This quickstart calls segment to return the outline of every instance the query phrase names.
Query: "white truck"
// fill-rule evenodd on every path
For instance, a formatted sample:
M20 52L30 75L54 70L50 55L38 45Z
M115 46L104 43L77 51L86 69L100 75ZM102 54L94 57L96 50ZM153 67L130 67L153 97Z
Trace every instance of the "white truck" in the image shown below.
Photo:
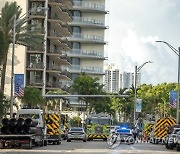
M7 119L7 118L2 119L2 123L3 127L1 128L0 141L0 148L11 147L25 147L31 149L33 145L34 146L46 146L47 144L46 136L47 129L44 122L43 111L40 109L21 109L17 111L16 118Z

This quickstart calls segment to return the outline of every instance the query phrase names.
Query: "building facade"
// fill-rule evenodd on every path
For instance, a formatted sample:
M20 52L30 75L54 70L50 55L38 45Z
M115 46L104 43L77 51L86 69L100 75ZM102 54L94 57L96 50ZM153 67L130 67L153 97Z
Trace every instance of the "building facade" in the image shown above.
M98 77L101 84L103 83L103 77L105 73L103 68L105 59L104 54L104 48L106 44L104 37L106 28L105 21L105 17L108 12L105 9L105 0L16 0L22 9L24 14L28 14L30 18L29 24L38 24L37 32L45 38L46 42L41 44L41 47L26 48L21 46L16 46L15 51L15 74L24 74L25 78L24 79L25 87L37 87L46 93L49 91L61 89L65 91L68 91L74 80L81 72L83 72L92 77ZM9 53L9 63L7 69L6 90L6 94L10 96L11 60L11 50ZM38 8L36 7L48 8L48 11L44 9L34 12L29 11ZM75 102L77 106L77 98Z

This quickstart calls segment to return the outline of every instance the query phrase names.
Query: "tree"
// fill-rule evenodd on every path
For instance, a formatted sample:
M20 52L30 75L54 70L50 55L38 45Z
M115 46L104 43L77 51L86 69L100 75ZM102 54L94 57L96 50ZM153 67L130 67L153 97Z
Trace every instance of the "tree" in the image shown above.
M4 60L5 52L6 45L5 42L4 33L0 30L0 56L1 54L0 59L0 66L2 63L3 58Z
M76 117L72 117L74 118L70 119L71 126L74 127L79 127L83 124L81 124L82 119L78 116Z
M45 100L42 95L42 91L40 89L36 88L25 88L24 91L24 96L21 98L24 105L26 105L30 107L35 106L33 107L41 106L41 107L45 104Z
M84 73L81 73L74 81L74 82L72 86L72 92L80 95L95 95L102 94L103 85L99 84L98 82L99 78L93 78L89 76ZM85 102L85 109L87 112L88 107L91 106L90 108L90 112L92 110L92 106L95 102L99 101L97 100L102 98L83 97L82 97L78 99L83 100L81 101Z
M3 63L1 82L1 89L4 95L5 74L6 72L7 57L10 44L13 42L13 32L14 18L16 14L16 21L18 21L16 25L16 44L26 46L33 47L37 47L42 46L43 38L44 37L38 34L40 33L36 30L33 30L33 27L35 27L38 25L27 24L27 22L31 19L26 15L22 18L20 17L22 10L17 4L16 2L11 2L13 3L6 2L4 7L3 7L1 11L0 24L1 38L2 36L4 40L0 43L4 44L3 50L4 56L2 63Z

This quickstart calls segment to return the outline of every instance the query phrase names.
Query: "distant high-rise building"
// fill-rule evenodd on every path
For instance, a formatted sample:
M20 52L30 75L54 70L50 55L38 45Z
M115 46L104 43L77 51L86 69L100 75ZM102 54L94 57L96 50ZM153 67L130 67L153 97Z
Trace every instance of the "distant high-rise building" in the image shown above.
M133 84L134 86L134 73L130 72L125 72L121 73L119 69L112 67L108 67L105 71L105 76L104 85L105 83L104 89L108 92L118 93L120 89L126 88L128 89L132 87ZM137 86L140 85L140 73L138 73L137 76Z

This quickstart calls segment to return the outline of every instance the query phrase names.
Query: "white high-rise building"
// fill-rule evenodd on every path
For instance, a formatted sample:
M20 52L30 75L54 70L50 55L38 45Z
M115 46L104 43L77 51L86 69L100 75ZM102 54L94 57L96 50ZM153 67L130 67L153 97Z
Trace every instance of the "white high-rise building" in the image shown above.
M108 92L118 93L120 89L127 88L127 89L131 88L135 81L134 80L134 72L125 72L121 73L119 69L112 67L108 67L105 71L106 75L105 73L105 77L104 84L105 84L104 89ZM138 73L137 76L137 86L140 85L140 73Z

